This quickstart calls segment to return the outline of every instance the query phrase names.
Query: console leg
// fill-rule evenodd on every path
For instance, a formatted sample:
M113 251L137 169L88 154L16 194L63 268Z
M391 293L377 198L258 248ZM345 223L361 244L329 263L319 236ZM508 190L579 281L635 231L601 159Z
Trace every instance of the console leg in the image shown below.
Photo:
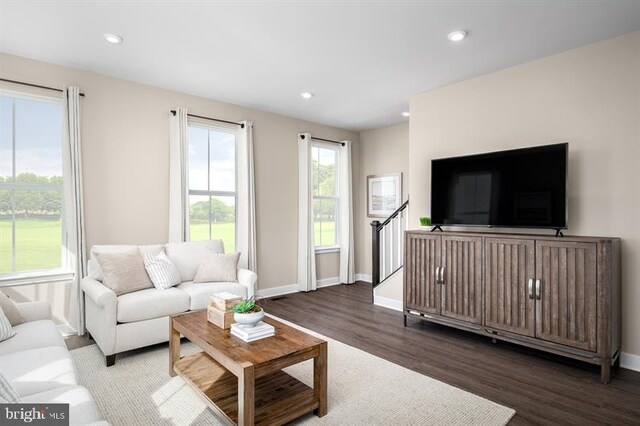
M604 384L608 384L610 381L610 377L611 363L610 359L606 358L608 359L603 359L601 362L601 383Z
M106 366L109 367L114 365L116 360L116 354L111 354L113 355L108 355L105 357L106 361Z
M406 313L404 314L403 315L403 319L404 327L408 326L407 325L407 317Z

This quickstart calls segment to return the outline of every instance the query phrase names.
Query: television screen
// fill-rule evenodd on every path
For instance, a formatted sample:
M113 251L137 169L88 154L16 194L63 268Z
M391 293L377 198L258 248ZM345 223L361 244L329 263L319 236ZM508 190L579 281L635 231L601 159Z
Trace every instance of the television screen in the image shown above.
M459 157L432 160L431 179L431 216L433 225L458 225L481 226L554 228L563 229L567 227L567 181L568 143L543 146Z

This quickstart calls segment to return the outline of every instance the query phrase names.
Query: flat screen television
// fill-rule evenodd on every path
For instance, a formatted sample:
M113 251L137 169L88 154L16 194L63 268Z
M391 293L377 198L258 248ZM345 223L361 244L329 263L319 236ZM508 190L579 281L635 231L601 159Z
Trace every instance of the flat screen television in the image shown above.
M433 225L450 225L500 227L517 227L566 229L568 212L567 200L568 168L568 144L564 143L457 157L431 160L431 217Z

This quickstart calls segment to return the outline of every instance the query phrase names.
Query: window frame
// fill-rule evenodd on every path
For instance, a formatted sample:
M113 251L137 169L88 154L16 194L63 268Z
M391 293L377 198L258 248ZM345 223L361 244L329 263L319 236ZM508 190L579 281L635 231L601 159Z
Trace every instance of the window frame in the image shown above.
M60 215L61 219L61 243L60 248L61 254L60 263L58 267L6 272L0 272L0 287L64 281L72 280L75 273L68 268L68 258L66 248L68 241L68 234L65 221L64 182L64 167L61 174L62 180L60 187L62 195L62 203ZM62 97L31 93L0 88L0 96L12 98L11 166L13 182L8 183L2 182L0 186L17 189L38 190L55 190L52 186L40 184L23 184L15 182L16 176L16 139L15 135L16 115L15 99L21 99L58 105L62 110L63 106ZM16 216L14 206L12 218L11 253L12 270L15 268L16 250L15 224ZM63 142L64 144L62 128L64 116L60 122L61 136L60 141L61 155L64 156ZM61 156L61 161L65 160Z
M340 183L340 168L341 154L339 146L327 142L312 140L311 145L312 154L309 160L312 171L311 175L313 179L313 148L329 149L335 152L335 196L327 196L315 195L312 188L311 200L312 210L315 203L313 202L317 199L335 200L336 205L335 232L335 244L319 246L315 245L315 217L314 220L314 247L316 253L322 253L339 252L341 248L340 245Z
M238 141L240 134L239 129L235 126L227 126L221 123L213 123L209 120L193 117L189 117L187 123L187 127L197 127L207 130L207 190L200 190L187 188L187 197L194 196L200 196L213 197L234 197L234 247L237 248L238 236L237 216L238 208ZM234 135L234 181L235 191L211 191L210 187L211 183L211 157L210 132L211 130ZM209 209L209 240L212 240L211 223L211 209ZM186 203L187 212L186 212L188 218L190 214L190 203ZM191 229L189 225L189 240L191 240ZM229 249L225 246L225 253ZM190 165L187 174L187 176L190 172ZM189 187L192 182L189 181Z

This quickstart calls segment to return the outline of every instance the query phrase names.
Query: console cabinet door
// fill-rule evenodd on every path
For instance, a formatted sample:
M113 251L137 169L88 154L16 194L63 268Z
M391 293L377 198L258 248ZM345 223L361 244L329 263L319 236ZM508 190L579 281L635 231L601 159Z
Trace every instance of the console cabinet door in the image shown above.
M441 285L441 315L468 322L482 324L482 237L450 236L442 236L442 264L444 268L443 275L444 279Z
M596 309L597 291L596 287L597 277L597 247L595 243L552 241L536 241L536 278L540 280L540 284L536 302L536 337L542 339L590 351L596 351Z
M535 333L535 300L529 290L529 283L534 284L535 264L535 241L524 239L494 238L485 238L485 286L484 301L485 325L492 328L533 337Z
M441 237L435 235L413 234L406 234L405 245L405 294L406 308L426 313L440 314L440 286L437 282L435 269L441 266Z

